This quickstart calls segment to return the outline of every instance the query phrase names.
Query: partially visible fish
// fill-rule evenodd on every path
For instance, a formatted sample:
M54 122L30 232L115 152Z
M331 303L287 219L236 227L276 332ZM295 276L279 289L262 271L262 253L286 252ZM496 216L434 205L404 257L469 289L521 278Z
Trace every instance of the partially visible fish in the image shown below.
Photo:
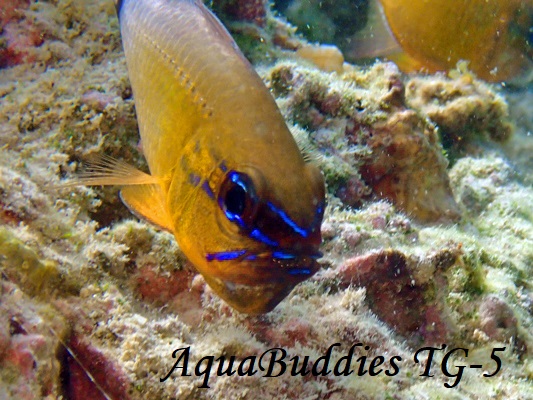
M81 178L81 183L96 185L125 185L120 196L133 213L173 233L181 249L215 292L235 309L250 314L264 313L274 308L297 284L313 275L318 269L320 230L325 204L324 180L317 167L305 161L270 93L218 19L198 0L123 0L117 4L122 38L138 119L143 151L149 166L150 175L117 161L102 157L93 172Z
M397 64L405 72L424 71L428 72L445 71L455 68L458 62L464 60L468 62L468 68L483 79L494 82L508 80L532 72L533 64L533 1L526 0L379 0L386 25L380 24L378 19L374 18L376 32L369 34L365 40L353 40L353 45L346 53L347 57L385 55ZM384 39L391 33L398 46L391 46L391 40Z

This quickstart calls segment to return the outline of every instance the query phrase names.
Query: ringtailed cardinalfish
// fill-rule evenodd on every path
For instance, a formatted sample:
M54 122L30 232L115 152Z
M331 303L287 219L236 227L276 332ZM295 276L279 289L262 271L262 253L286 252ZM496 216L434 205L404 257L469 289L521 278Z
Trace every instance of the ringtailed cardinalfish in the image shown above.
M351 39L351 44L344 54L350 59L385 55L394 62L405 72L423 71L433 73L439 71L448 71L456 67L458 61L466 61L470 70L483 79L493 82L525 78L527 83L533 73L533 0L378 0L369 0L372 10L365 31Z
M251 314L265 313L273 309L296 285L312 276L319 268L321 236L320 230L325 204L325 188L323 176L316 166L304 159L269 91L219 20L198 0L123 0L117 4L121 33L136 109L143 151L150 170L148 174L117 160L102 156L93 162L91 170L79 177L78 183L88 185L122 185L121 199L134 214L174 234L181 250L219 296L238 311Z

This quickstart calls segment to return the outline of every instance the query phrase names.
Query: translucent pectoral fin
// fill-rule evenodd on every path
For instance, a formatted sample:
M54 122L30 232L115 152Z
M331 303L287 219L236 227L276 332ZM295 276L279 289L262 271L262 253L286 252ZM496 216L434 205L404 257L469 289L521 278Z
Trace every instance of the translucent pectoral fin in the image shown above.
M99 155L94 157L86 162L87 168L87 172L81 173L78 179L82 184L89 185L140 185L160 182L158 178L143 172L123 161L104 155Z
M166 231L173 232L173 227L166 207L165 196L159 184L148 184L144 185L140 185L128 186L122 189L120 193L121 199L134 215L151 223Z
M79 174L71 181L63 183L59 186L64 187L70 187L84 185L90 186L119 185L119 186L152 184L160 183L160 179L151 175L141 171L125 162L106 155L99 155L92 156L92 158L83 162L88 170Z
M172 232L173 227L166 208L165 194L161 187L165 179L156 177L141 171L134 167L124 162L105 155L98 155L86 162L87 167L87 171L77 176L74 180L61 185L63 187L68 187L82 185L115 185L124 186L120 195L123 202L130 210L135 215L167 231Z

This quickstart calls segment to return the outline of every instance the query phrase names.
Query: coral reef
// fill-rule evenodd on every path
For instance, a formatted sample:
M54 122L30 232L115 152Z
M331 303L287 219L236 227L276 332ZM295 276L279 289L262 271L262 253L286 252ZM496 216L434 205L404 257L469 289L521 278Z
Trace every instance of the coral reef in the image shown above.
M43 32L43 43L12 67L0 69L0 399L73 398L187 399L266 398L375 399L463 398L468 399L533 399L533 331L531 278L533 261L533 196L530 152L530 95L501 92L465 76L404 77L391 63L378 63L368 68L350 68L343 74L322 72L295 58L259 69L309 158L320 165L328 181L328 205L322 230L322 268L312 279L298 286L273 312L255 318L237 313L220 300L190 267L170 235L134 218L119 202L116 188L63 187L60 183L78 171L81 159L99 151L142 167L133 104L112 1L60 0L53 2L22 3L14 22L31 21ZM265 26L246 31L251 44L259 31L266 33L270 57L284 53L272 45L278 42L286 49L297 42L267 10ZM422 376L427 363L415 364L414 355L421 346L440 346L469 348L468 357L452 356L447 376L440 366L445 352L436 350L430 377ZM273 347L285 350L286 373L268 379L256 360ZM503 348L501 372L488 379L481 374L494 371L493 349ZM502 145L498 141L511 133L505 103L510 95L514 99L509 110L518 131ZM188 375L178 368L162 381L188 347ZM452 388L459 365L482 364L484 369L464 368L459 384ZM455 153L449 169L444 150ZM440 218L445 222L431 225L421 220ZM352 374L343 373L350 355ZM451 213L462 217L448 223ZM205 373L212 356L211 375ZM449 141L443 149L440 134ZM229 375L231 355L235 372ZM226 361L217 375L220 359Z
M100 351L90 345L81 341L78 336L73 335L67 344L68 350L64 367L66 378L64 379L65 391L65 396L69 399L75 400L92 399L106 399L108 398L129 400L128 390L129 386L127 378L123 374L116 362L109 358L104 356Z
M447 315L446 306L442 300L448 290L445 274L446 270L457 262L461 255L459 248L453 249L442 249L438 253L429 255L421 259L413 256L409 257L397 250L383 250L347 259L339 266L334 275L339 281L338 286L343 289L351 285L362 286L366 288L367 301L371 310L383 321L404 337L409 337L414 344L435 344L448 342L452 336L451 331L451 322L444 321Z
M17 399L56 398L61 391L61 383L60 379L61 367L57 354L61 352L61 338L67 332L68 326L65 320L51 305L39 303L25 295L15 284L1 280L0 286L0 397L4 399Z
M324 153L319 162L325 174L329 186L349 205L356 205L362 200L371 196L388 199L404 210L423 220L452 219L457 218L458 211L450 189L446 171L447 161L443 154L435 127L406 104L404 87L399 72L393 64L378 64L365 71L354 70L339 76L300 67L293 63L281 62L271 69L265 77L274 93L280 100L280 106L288 119L310 131L312 145Z
M296 29L285 21L274 17L269 2L265 0L244 1L236 0L213 0L211 6L213 10L229 30L241 49L248 59L254 63L270 63L285 53L292 52L306 43L295 33Z
M498 142L506 141L511 135L512 129L508 116L508 107L502 96L496 93L491 87L479 80L474 79L467 73L454 79L448 79L443 76L413 78L406 84L406 96L407 104L421 115L426 117L437 125L444 148L458 154L472 153L476 150L471 148L477 141L491 139Z

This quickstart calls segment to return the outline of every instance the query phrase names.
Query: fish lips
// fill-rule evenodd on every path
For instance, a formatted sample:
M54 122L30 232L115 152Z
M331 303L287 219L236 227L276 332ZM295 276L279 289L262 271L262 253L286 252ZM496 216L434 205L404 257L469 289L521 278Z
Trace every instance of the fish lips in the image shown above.
M315 251L301 253L297 253L286 250L277 250L269 252L256 254L244 251L240 252L235 252L213 253L207 258L214 262L218 262L218 271L213 274L219 278L228 283L253 286L270 283L291 283L294 285L314 275L320 267L317 259L321 257L322 253Z
M303 254L298 255L283 251L274 251L271 256L270 263L270 267L272 270L272 265L275 265L275 269L283 274L287 274L295 280L302 281L309 278L317 272L320 266L317 261L323 254L317 251L316 252Z
M231 265L226 264L222 274L203 275L210 287L224 300L235 309L240 312L254 315L266 313L275 308L294 288L297 284L309 278L317 272L320 267L317 259L322 255L318 252L296 255L287 252L279 253L274 252L269 255L243 255L240 260L232 260Z

